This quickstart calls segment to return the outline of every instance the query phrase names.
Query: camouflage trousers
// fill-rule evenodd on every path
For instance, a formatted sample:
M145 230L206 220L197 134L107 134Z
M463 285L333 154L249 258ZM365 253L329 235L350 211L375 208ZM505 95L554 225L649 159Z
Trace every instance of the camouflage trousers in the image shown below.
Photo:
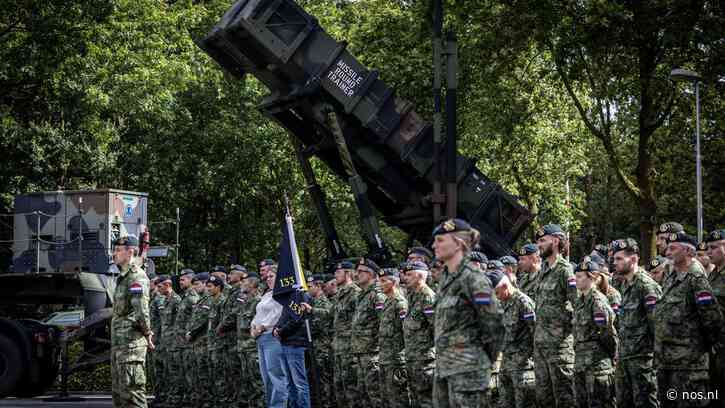
M225 375L227 358L223 345L215 344L210 347L209 351L211 376L207 384L214 385L211 387L211 397L215 408L225 406L226 395L229 390L227 386L227 381Z
M490 369L483 372L474 372L457 374L442 378L438 376L435 377L433 385L433 403L435 408L489 408L488 401L486 394L488 386L490 382Z
M233 344L230 342L226 344L224 349L225 375L227 388L224 397L224 404L228 407L233 408L237 406L237 402L240 398L239 394L243 391L237 384L237 380L241 378L241 365L240 356L237 350L236 339Z
M196 363L193 346L187 345L180 350L181 354L183 374L184 386L180 393L181 397L181 405L185 407L190 407L193 403L194 395L196 391L196 385L195 381L196 373Z
M536 401L535 392L535 378L533 368L521 370L501 370L499 376L498 389L498 402L497 406L501 408L522 408L534 406Z
M337 408L350 408L357 407L359 403L356 399L355 389L356 385L356 367L357 361L347 353L335 351L334 358L334 368L333 372L334 380L334 396Z
M408 374L411 397L411 403L414 408L433 408L432 396L433 390L433 380L435 364L435 360L424 360L422 361L408 361L406 365Z
M356 366L356 381L354 391L355 398L352 401L357 401L356 406L362 406L372 408L382 408L382 402L380 396L380 368L378 354L355 354Z
M166 403L169 393L169 382L165 375L166 373L166 368L168 360L168 353L165 347L161 346L158 346L153 352L153 356L155 385L154 390L156 403Z
M408 387L408 377L406 369L404 365L394 364L380 364L380 395L385 407L396 408L406 408L410 407L410 401Z
M685 397L685 395L691 396L700 393L706 397L709 378L709 373L705 370L684 370L664 369L660 368L657 372L658 392L659 399L662 408L707 407L712 401L716 407L718 402L705 399L689 398Z
M214 377L211 369L210 358L207 341L205 338L196 341L193 345L195 372L194 378L195 388L195 397L193 401L194 406L198 408L210 408L214 406L213 397L210 390L212 382Z
M181 394L185 380L182 368L181 352L180 349L175 349L166 351L166 359L164 365L164 383L167 390L165 401L175 407L181 403Z
M238 399L236 404L241 408L264 408L264 389L261 375L259 371L259 362L257 350L252 350L238 352L241 374L238 381L235 381L235 386L239 391L237 394Z
M719 396L719 398L725 398L725 346L718 346L715 352L710 354L710 372L709 370L710 378L710 391L718 390L724 396Z
M534 352L535 382L536 380L536 398L539 407L554 408L575 407L574 390L574 353L571 347L560 349L555 349L549 348L545 349L535 347Z
M336 407L334 399L334 369L333 371L334 361L333 357L328 350L330 345L324 346L315 349L315 355L317 374L318 378L314 379L312 371L307 375L310 380L311 387L318 387L312 393L311 398L314 405L315 401L315 393L319 398L319 403L322 408L332 408Z
M112 397L114 408L147 408L146 391L145 354L143 360L139 361L125 361L127 358L128 350L125 349L121 350L111 350L111 357Z
M615 373L615 387L617 404L618 408L657 408L659 404L657 397L657 380L652 357L637 357L619 361Z
M582 408L615 408L613 372L609 371L604 371L586 370L576 372L574 377L575 383L575 394L577 407Z

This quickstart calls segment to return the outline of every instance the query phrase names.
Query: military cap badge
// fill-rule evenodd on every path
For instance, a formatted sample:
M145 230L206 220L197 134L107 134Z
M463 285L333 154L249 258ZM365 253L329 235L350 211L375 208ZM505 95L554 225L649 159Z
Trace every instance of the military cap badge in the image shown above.
M678 237L679 236L675 233L671 233L669 236L669 240L672 241L676 241Z
M523 248L523 247L519 249L519 255L523 256L527 255L525 248Z
M660 232L664 232L663 233L668 231L668 225L666 224L661 224L660 227Z
M659 266L660 263L658 259L652 259L650 263L650 266L654 268L658 266Z
M454 231L456 227L454 221L452 220L447 220L443 225L443 229L448 232L453 231Z
M720 230L716 230L711 232L709 237L709 241L716 241L725 238L720 232Z
M616 241L616 245L619 249L623 249L627 247L627 242L624 240L618 240Z

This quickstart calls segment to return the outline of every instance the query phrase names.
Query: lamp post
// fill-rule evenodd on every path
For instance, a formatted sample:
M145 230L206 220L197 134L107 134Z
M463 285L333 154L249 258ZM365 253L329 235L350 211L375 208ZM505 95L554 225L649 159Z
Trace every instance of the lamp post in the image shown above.
M670 79L677 82L692 82L695 86L696 108L696 141L695 145L696 151L696 178L697 200L697 232L698 242L701 242L703 237L703 211L702 188L702 175L701 160L700 137L700 110L699 87L701 80L700 75L695 72L683 69L677 68L671 71L670 75Z

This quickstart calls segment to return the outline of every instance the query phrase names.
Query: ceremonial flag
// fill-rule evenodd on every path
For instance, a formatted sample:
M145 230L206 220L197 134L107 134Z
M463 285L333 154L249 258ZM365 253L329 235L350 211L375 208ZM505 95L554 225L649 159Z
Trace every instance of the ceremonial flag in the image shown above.
M298 254L293 225L293 221L288 208L286 208L285 221L282 225L282 237L279 249L279 257L277 273L273 293L273 298L279 303L286 306L289 304L291 298L298 290L307 291L308 287L301 265Z

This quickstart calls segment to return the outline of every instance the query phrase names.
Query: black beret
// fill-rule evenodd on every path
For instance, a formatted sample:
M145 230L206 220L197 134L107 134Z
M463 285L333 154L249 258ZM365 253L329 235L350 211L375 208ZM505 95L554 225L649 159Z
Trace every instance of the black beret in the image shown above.
M243 266L238 264L231 265L230 272L234 272L236 271L240 272L247 273L247 269Z
M163 283L167 281L172 281L171 276L169 275L159 275L158 278L158 283Z
M507 255L500 258L499 259L500 262L505 265L517 265L517 259L512 256Z
M210 276L207 282L207 284L212 284L218 287L220 287L224 286L224 281L221 279L215 276Z
M222 272L226 273L226 269L225 267L221 265L218 265L213 267L212 272Z
M358 266L363 266L368 268L373 271L374 274L376 274L380 271L380 267L371 259L362 257L364 258L360 258L358 262Z
M244 278L244 279L255 278L260 279L260 277L257 273L253 272L248 272Z
M598 263L591 261L585 261L577 265L576 270L578 272L599 272L600 270L600 266Z
M487 269L490 270L503 270L504 266L504 265L501 261L497 260L489 260L486 264Z
M433 253L427 248L419 246L415 247L410 248L407 254L409 257L411 254L415 254L423 256L428 258L429 260L433 258Z
M260 268L266 266L272 266L276 265L276 262L272 259L265 259L259 262L259 266Z
M201 272L196 274L192 280L192 282L200 281L204 282L208 280L209 278L209 273L207 272Z
M308 283L315 282L327 282L328 280L326 275L322 274L310 274L312 275L307 275L307 279Z
M504 274L502 270L500 269L490 269L483 273L488 277L491 282L493 288L496 288L500 282L503 278Z
M541 228L535 234L537 239L541 238L548 235L553 235L562 238L566 236L561 226L557 224L548 224Z
M190 275L194 275L194 271L191 269L187 268L180 270L180 276Z
M477 251L472 251L470 257L471 260L474 261L484 264L488 261L488 259L484 253Z
M624 239L617 239L611 243L611 249L613 253L616 253L623 250L628 250L638 254L639 252L639 247L637 241L631 238L626 238Z
M519 256L524 256L538 253L539 251L538 246L535 244L531 243L527 243L520 248L518 252Z
M350 270L355 269L355 267L353 263L349 261L345 260L337 263L335 269L338 270L344 269L345 270Z
M689 245L693 247L697 247L697 240L693 237L684 232L680 232L676 233L671 233L666 236L668 243L681 243Z
M716 241L723 240L725 239L725 229L719 229L710 232L705 239L705 242L712 242Z
M660 256L656 256L655 258L650 261L649 270L652 270L668 262L667 258Z
M121 237L114 241L114 246L118 246L137 247L139 246L139 242L137 237L136 237L132 235L128 236L125 236Z
M397 268L381 268L378 272L378 276L381 277L390 277L399 278L399 272Z
M433 230L432 235L433 236L461 231L470 231L471 227L469 223L461 219L456 218L454 219L450 219L443 222L439 225Z
M607 245L602 244L598 244L594 246L594 251L598 252L601 256L606 256L608 252L609 248Z
M658 230L658 233L677 233L684 232L684 229L682 225L678 223L674 222L668 222L661 224Z
M604 258L595 253L584 257L581 262L592 262L597 263L600 267L606 265L606 262Z
M425 271L425 272L429 271L429 266L425 263L418 261L413 261L405 263L402 269L404 272L417 270L420 271Z

